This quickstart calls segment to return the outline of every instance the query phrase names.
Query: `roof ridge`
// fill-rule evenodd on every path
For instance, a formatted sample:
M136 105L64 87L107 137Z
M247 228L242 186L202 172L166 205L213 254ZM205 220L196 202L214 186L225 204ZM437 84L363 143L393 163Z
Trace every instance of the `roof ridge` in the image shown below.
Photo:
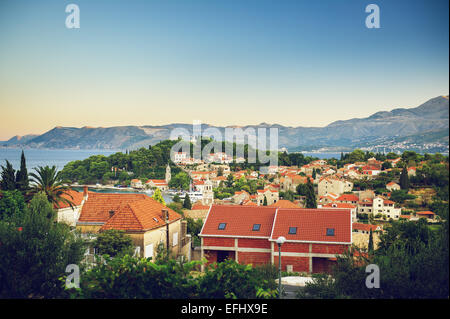
M140 202L141 201L137 201L135 202L127 203L122 206L122 204L119 209L120 209L127 206L130 208L132 214L138 223L141 228L144 229L144 227L141 221L138 217L135 212L135 209L130 205L133 205L133 207L136 202ZM145 199L140 200L143 201L145 201Z

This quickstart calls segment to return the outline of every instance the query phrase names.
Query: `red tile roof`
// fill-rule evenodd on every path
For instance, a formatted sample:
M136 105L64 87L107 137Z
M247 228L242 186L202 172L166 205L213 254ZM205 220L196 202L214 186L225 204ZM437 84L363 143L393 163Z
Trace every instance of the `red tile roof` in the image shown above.
M128 203L120 207L116 213L101 227L100 231L111 229L130 231L146 231L164 226L165 226L165 222L162 211L163 209L167 209L169 213L169 218L168 222L171 223L182 218L182 216L169 208L147 196L145 199Z
M351 194L344 194L342 195L335 200L340 201L350 201L355 202L359 201L359 197L357 195Z
M368 231L369 232L371 228L373 232L377 230L378 227L381 227L378 225L367 224L361 223L353 223L352 225L353 229L358 230Z
M83 193L71 189L71 190L68 191L67 194L63 194L61 197L73 202L74 206L80 206L83 200ZM71 206L64 202L59 202L58 205L55 204L52 206L56 209L61 209L70 207Z
M430 211L419 211L421 212L416 212L416 215L434 215L436 214Z
M352 229L351 222L351 211L346 209L339 210L335 209L279 209L276 215L272 234L270 240L275 240L282 235L289 241L324 242L351 243L351 233ZM327 228L334 228L334 236L326 236ZM297 227L297 234L288 234L290 227Z
M216 235L233 237L240 236L263 237L270 237L276 209L275 207L247 206L238 205L234 206L230 205L213 205L208 215L200 235L212 236ZM259 231L252 231L253 225L256 224L261 224ZM224 230L218 230L219 223L226 223L226 226Z
M300 207L296 204L288 200L279 200L279 201L269 206L270 207L288 208L298 208Z
M166 180L158 179L149 179L146 183L154 182L152 183L156 184L167 184Z
M329 203L323 206L325 208L336 208L353 209L357 207L349 203L341 203L331 202L333 203Z
M192 205L191 210L209 210L210 206L208 205L203 205L201 201L200 200L196 202Z
M248 206L258 206L258 205L250 200L244 200L241 204L241 205Z
M90 192L87 200L82 207L80 215L79 222L84 222L105 223L110 217L110 211L118 211L120 207L135 201L138 201L149 197L144 194L106 194Z

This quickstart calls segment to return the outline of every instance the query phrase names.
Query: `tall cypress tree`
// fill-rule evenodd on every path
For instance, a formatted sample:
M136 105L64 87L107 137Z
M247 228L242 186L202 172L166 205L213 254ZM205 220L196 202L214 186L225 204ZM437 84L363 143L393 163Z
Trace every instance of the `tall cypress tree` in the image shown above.
M28 174L26 166L26 161L25 157L24 152L22 149L21 160L21 164L20 168L17 172L16 177L16 185L17 189L24 193L29 189L29 183Z
M401 189L406 190L410 189L409 188L409 179L406 164L403 168L400 178L400 183Z
M0 187L2 190L7 191L14 190L16 189L15 172L11 163L7 160L6 161L6 166L1 166L2 170L1 176Z
M373 236L372 229L370 229L369 238L368 247L368 251L369 253L373 252L374 248L373 240Z
M183 205L183 207L190 210L192 206L192 203L191 202L188 194L186 194L185 197Z
M314 190L314 187L310 179L308 177L307 185L306 204L306 208L317 208L316 198Z

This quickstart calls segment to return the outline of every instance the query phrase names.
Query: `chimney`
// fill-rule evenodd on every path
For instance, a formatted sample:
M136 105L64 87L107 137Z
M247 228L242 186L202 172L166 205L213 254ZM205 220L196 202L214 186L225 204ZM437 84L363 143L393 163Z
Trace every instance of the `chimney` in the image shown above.
M110 210L109 212L109 216L110 218L114 216L115 212L114 210Z
M162 209L162 214L163 218L167 223L169 219L169 213L168 209Z
M87 199L88 193L88 188L89 187L85 186L83 188L83 198L86 199Z

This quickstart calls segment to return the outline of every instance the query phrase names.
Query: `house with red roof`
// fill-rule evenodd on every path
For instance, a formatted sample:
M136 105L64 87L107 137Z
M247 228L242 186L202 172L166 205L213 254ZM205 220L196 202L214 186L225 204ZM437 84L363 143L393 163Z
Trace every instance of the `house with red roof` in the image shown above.
M386 189L390 191L400 190L401 189L400 185L393 181L392 181L387 184L386 185Z
M154 189L156 188L162 191L165 191L169 189L168 182L167 184L166 180L158 179L150 179L145 183L147 188Z
M301 207L297 204L288 200L281 199L271 205L270 206L270 207L287 208L299 208Z
M318 185L318 193L319 197L327 195L328 193L332 193L340 195L346 192L348 192L352 191L353 187L353 183L344 179L336 177L337 176L328 176L320 178Z
M424 218L432 220L436 220L435 219L436 214L431 211L418 211L420 212L416 212L415 214L417 218Z
M357 204L359 200L359 196L358 196L354 194L344 194L340 196L335 200L340 203L344 203L356 205Z
M250 194L244 190L240 191L236 191L234 195L232 197L233 203L237 204L241 204L243 201L250 200Z
M265 197L267 201L267 205L271 205L275 203L279 200L279 194L278 190L274 190L270 188L268 188L261 190L257 190L256 197L256 204L260 206L264 204Z
M312 178L307 176L302 176L295 173L289 173L284 176L283 180L280 179L280 191L284 191L285 192L290 190L291 191L296 192L296 189L299 184L306 184L308 181L308 177L312 183L314 182Z
M354 222L352 225L354 233L355 232L366 234L369 234L371 229L373 231L371 232L382 231L382 226L378 225L368 224Z
M336 256L343 254L352 244L352 226L350 210L323 209L283 208L264 206L240 206L212 205L199 236L201 240L201 256L207 259L208 263L221 262L228 258L243 264L261 265L266 264L278 265L279 251L276 242L277 238L281 236L285 237L286 241L281 247L281 265L283 270L289 271L314 273L330 271L331 267L336 261Z
M130 186L133 188L139 189L143 188L143 184L141 180L137 179L132 179L130 182Z
M77 219L79 218L80 210L84 202L85 198L87 198L87 188L86 186L83 193L79 192L72 189L62 195L62 197L72 202L74 206L72 206L65 202L59 202L58 204L54 204L54 207L57 211L57 221L62 222L75 227Z
M186 232L186 222L182 222L182 216L176 212L144 194L118 194L98 193L90 192L81 209L80 215L76 223L76 227L82 234L87 235L91 238L104 231L112 229L123 231L132 238L135 249L135 255L144 257L155 257L158 246L161 244L177 255L183 255L190 259L190 239Z
M334 209L349 209L351 212L352 218L352 222L356 222L357 220L357 206L349 203L332 202L317 208Z
M375 216L380 216L387 219L399 219L401 214L401 208L395 207L395 202L387 199L382 196L377 196L372 199L365 199L358 202L357 209L357 213L362 214L367 214Z

